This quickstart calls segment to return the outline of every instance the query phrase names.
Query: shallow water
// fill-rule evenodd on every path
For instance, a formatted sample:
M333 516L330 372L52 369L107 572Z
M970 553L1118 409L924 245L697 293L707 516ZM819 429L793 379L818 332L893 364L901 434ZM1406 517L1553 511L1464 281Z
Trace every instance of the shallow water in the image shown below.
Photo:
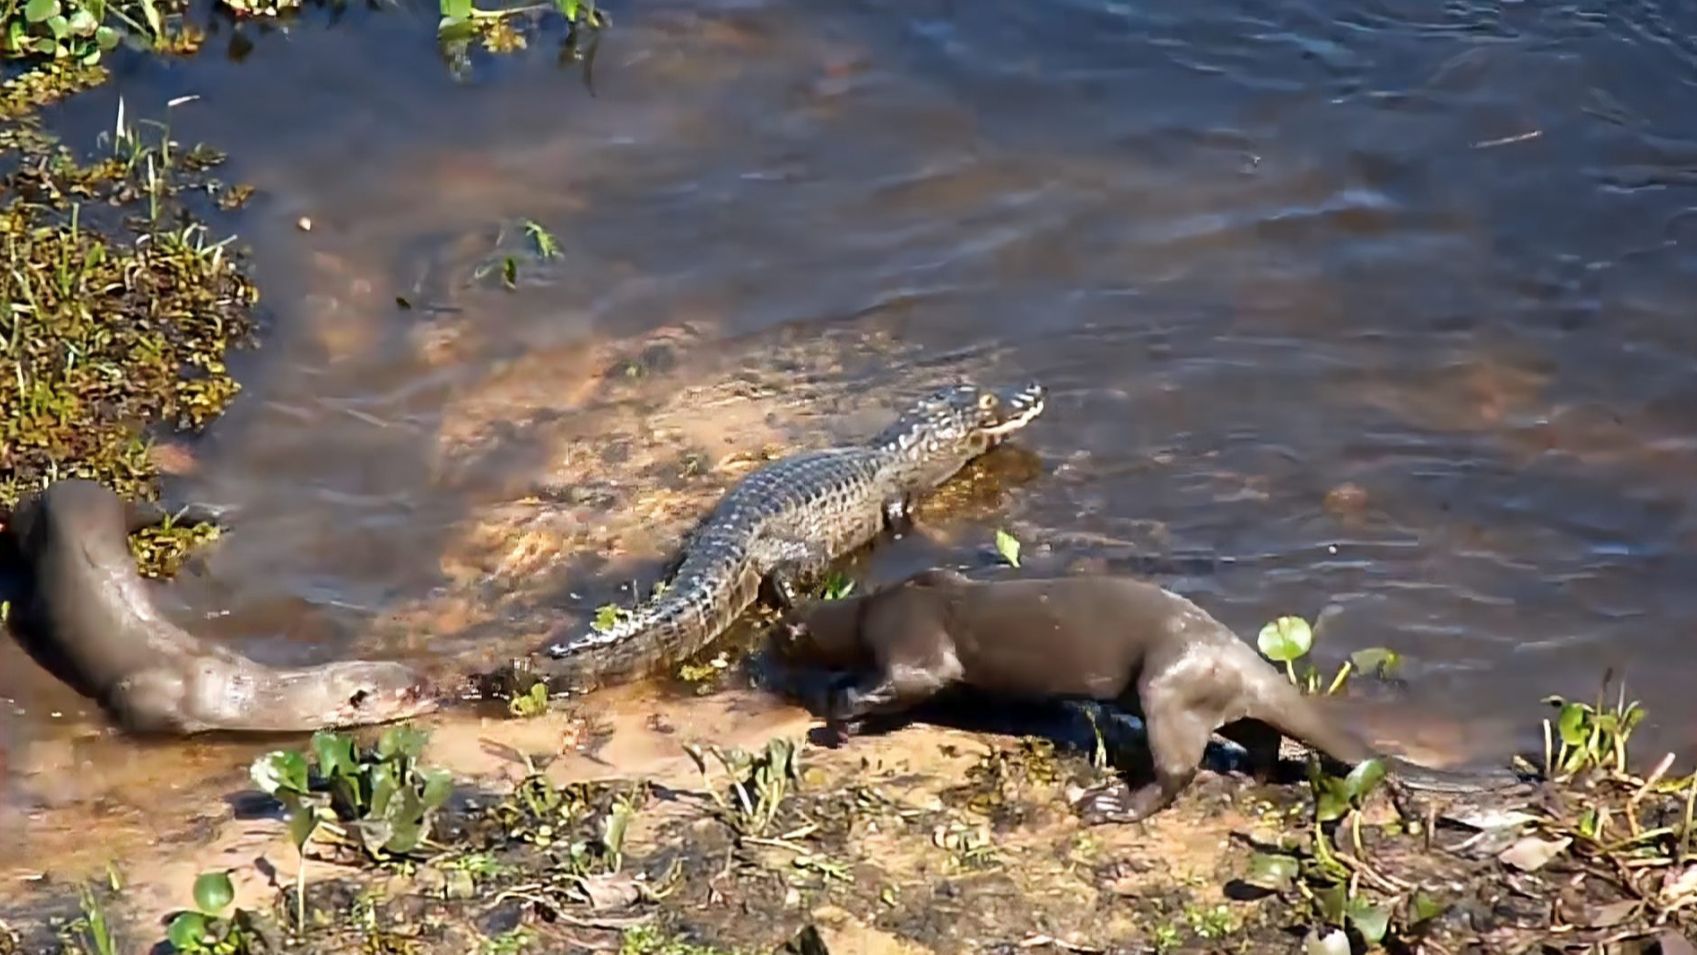
M236 61L222 55L228 28L189 62L124 61L116 82L63 111L68 129L105 129L121 94L133 115L168 116L178 140L214 142L261 195L237 224L255 252L271 324L264 349L243 361L245 396L195 449L199 467L172 491L239 506L235 530L172 592L186 621L269 661L400 653L454 668L521 651L655 570L681 531L743 467L731 454L864 437L909 397L955 375L1045 382L1054 395L1045 416L928 516L929 534L878 548L867 573L882 581L936 561L988 566L995 527L1014 530L1035 573L1083 564L1152 572L1248 635L1274 615L1329 613L1319 652L1329 667L1356 646L1389 645L1406 655L1409 701L1472 730L1455 755L1491 757L1535 744L1541 694L1592 695L1604 667L1621 668L1651 713L1641 753L1697 754L1690 631L1697 626L1697 539L1686 501L1696 462L1697 126L1697 12L1675 3L1307 2L814 3L701 1L621 7L595 62L595 96L541 38L519 57L480 60L471 82L455 83L435 58L431 7L309 14ZM0 720L6 806L46 825L99 799L147 803L131 777L196 779L241 766L246 750L212 742L141 748L103 736L102 720L0 645L0 690L21 712ZM518 221L538 220L561 239L561 259L521 262L515 291L477 273L497 247L523 248Z

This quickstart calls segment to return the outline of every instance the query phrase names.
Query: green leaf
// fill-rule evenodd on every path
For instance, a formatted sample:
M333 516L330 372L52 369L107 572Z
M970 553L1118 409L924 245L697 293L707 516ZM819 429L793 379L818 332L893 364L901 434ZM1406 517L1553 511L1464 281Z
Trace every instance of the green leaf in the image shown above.
M464 20L471 16L473 5L472 0L440 0L440 12L445 19Z
M292 843L300 852L304 852L304 847L319 825L319 817L314 806L309 804L297 803L288 817L288 834Z
M1440 915L1448 908L1448 904L1441 901L1426 893L1424 889L1417 889L1410 902L1410 926L1416 926Z
M390 802L401 789L400 781L392 764L383 764L376 767L371 774L372 790L370 808L370 813L375 816L386 815Z
M75 35L85 37L94 33L99 24L95 17L85 9L79 9L74 12L68 20L70 31Z
M382 843L382 847L389 852L404 854L413 851L423 839L425 810L416 790L407 788L400 791L395 799L391 800L383 817L390 827L391 835Z
M1363 898L1355 898L1349 903L1348 918L1369 946L1374 946L1383 940L1389 926L1389 913L1387 909L1373 905Z
M454 786L453 777L448 771L437 769L423 773L424 781L422 800L424 807L428 810L433 810L442 806L452 793Z
M409 759L417 759L422 752L424 745L428 738L426 733L409 724L403 724L389 728L379 739L377 750L379 757L387 759L397 755L404 756Z
M479 29L476 23L466 18L458 18L444 17L438 22L438 41L447 44L463 43L476 35Z
M358 774L358 766L354 753L354 742L352 738L340 733L320 729L312 735L310 744L317 760L319 774L326 779L333 779L338 776Z
M576 22L581 6L581 0L554 0L555 7L559 13L569 21Z
M226 871L211 871L200 874L195 881L193 888L193 894L197 907L202 914L209 916L216 916L232 902L234 897L233 885Z
M25 19L31 23L40 23L59 14L60 6L57 0L28 0L24 8Z
M1245 881L1251 885L1275 891L1284 891L1291 886L1299 870L1298 862L1294 857L1280 854L1264 853L1255 853L1250 860L1248 873Z
M1315 889L1315 900L1322 915L1329 924L1341 926L1344 921L1349 901L1347 887L1341 883Z
M63 40L68 36L70 31L68 22L65 17L56 15L46 20L46 26L56 39Z
M257 758L250 768L250 776L255 784L261 791L273 796L285 791L303 794L308 790L306 761L299 752L273 751Z
M1355 670L1381 678L1389 677L1400 668L1401 658L1395 651L1380 647L1361 649L1351 653L1349 658Z
M44 37L33 39L30 45L39 53L50 55L55 55L58 49L58 45L55 39Z
M1344 781L1331 777L1323 777L1315 786L1316 810L1316 819L1321 822L1328 822L1341 818L1349 811L1350 805L1347 785Z
M200 913L184 911L171 920L167 929L167 938L174 950L180 952L199 951L206 936L206 926L204 917Z
M598 608L592 620L592 628L598 631L605 632L611 630L624 616L625 611L617 605L611 604L605 604Z
M1283 616L1263 627L1258 636L1257 643L1261 652L1272 661L1282 663L1291 662L1307 654L1311 648L1313 639L1311 627L1303 618L1294 616Z
M1350 799L1358 802L1368 794L1386 776L1386 768L1382 760L1375 758L1369 758L1357 764L1345 778L1344 783L1345 791Z
M1570 746L1577 746L1585 742L1588 735L1586 724L1589 707L1581 703L1569 702L1563 705L1558 716L1557 725L1560 736L1563 742Z
M995 546L998 553L1008 564L1016 568L1020 566L1020 542L1012 535L1005 530L998 529L995 538Z
M151 35L155 38L161 37L163 31L162 19L154 0L140 0L145 20L148 26Z

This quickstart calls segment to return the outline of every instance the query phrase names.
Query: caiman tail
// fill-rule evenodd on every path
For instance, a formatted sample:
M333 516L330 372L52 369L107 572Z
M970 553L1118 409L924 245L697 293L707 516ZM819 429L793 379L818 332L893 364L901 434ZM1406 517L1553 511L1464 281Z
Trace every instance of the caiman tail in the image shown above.
M606 684L630 681L684 659L699 651L736 618L757 596L761 579L740 555L736 559L686 560L665 591L619 618L613 625L602 630L586 625L548 648L549 658L537 665L553 693L584 693Z

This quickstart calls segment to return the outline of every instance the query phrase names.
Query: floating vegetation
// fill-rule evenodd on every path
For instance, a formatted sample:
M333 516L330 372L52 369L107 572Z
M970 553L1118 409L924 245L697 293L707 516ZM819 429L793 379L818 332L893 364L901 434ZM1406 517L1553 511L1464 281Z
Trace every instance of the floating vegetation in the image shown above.
M198 32L178 27L186 0L3 0L0 11L0 54L13 59L29 59L92 66L127 38L133 44L167 53L198 46Z
M162 424L189 429L201 427L222 411L239 389L224 365L225 352L249 336L257 291L241 271L227 239L214 242L175 200L189 185L211 186L164 126L153 137L124 123L122 114L108 154L86 163L48 136L19 137L20 164L0 182L9 199L0 210L0 306L0 366L6 379L0 393L0 505L12 505L22 491L55 477L84 476L108 482L126 497L151 497L156 470L148 458L144 426Z
M511 53L528 47L528 38L521 28L526 23L534 27L543 15L552 12L564 19L568 28L559 48L561 62L583 62L587 82L600 32L610 25L610 19L590 0L553 0L514 7L483 9L472 0L439 0L440 16L437 31L438 48L452 75L463 80L471 74L470 45L475 41L491 54Z

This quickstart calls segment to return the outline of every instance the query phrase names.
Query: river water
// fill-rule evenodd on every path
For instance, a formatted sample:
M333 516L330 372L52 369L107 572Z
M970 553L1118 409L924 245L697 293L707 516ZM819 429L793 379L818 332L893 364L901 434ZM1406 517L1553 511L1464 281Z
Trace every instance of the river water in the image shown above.
M1211 1L1181 3L675 0L616 7L592 75L558 65L549 37L454 79L433 50L434 8L408 0L397 7L309 13L231 58L227 25L189 61L120 60L117 81L63 110L57 121L90 137L124 107L231 152L230 175L260 189L234 226L253 249L269 323L263 348L239 361L245 394L194 449L197 466L172 492L239 506L232 533L171 591L182 620L263 659L300 662L356 653L411 656L448 670L520 652L656 571L684 529L760 451L865 437L911 396L954 378L1044 381L1053 396L1044 417L926 512L927 533L876 549L866 579L883 581L935 562L988 568L997 527L1017 534L1031 573L1093 567L1143 572L1188 594L1247 636L1278 614L1326 615L1317 654L1329 669L1356 647L1386 645L1405 655L1406 701L1456 730L1458 758L1536 746L1544 693L1590 697L1609 666L1651 710L1640 753L1696 755L1697 528L1687 504L1697 472L1697 114L1697 8L1674 2ZM124 774L203 776L241 766L245 749L221 742L141 745L104 735L104 722L5 647L0 687L17 709L0 727L8 804L51 814L122 796ZM553 232L563 255L545 261L526 251L525 219ZM518 252L515 288L501 286L499 255Z

